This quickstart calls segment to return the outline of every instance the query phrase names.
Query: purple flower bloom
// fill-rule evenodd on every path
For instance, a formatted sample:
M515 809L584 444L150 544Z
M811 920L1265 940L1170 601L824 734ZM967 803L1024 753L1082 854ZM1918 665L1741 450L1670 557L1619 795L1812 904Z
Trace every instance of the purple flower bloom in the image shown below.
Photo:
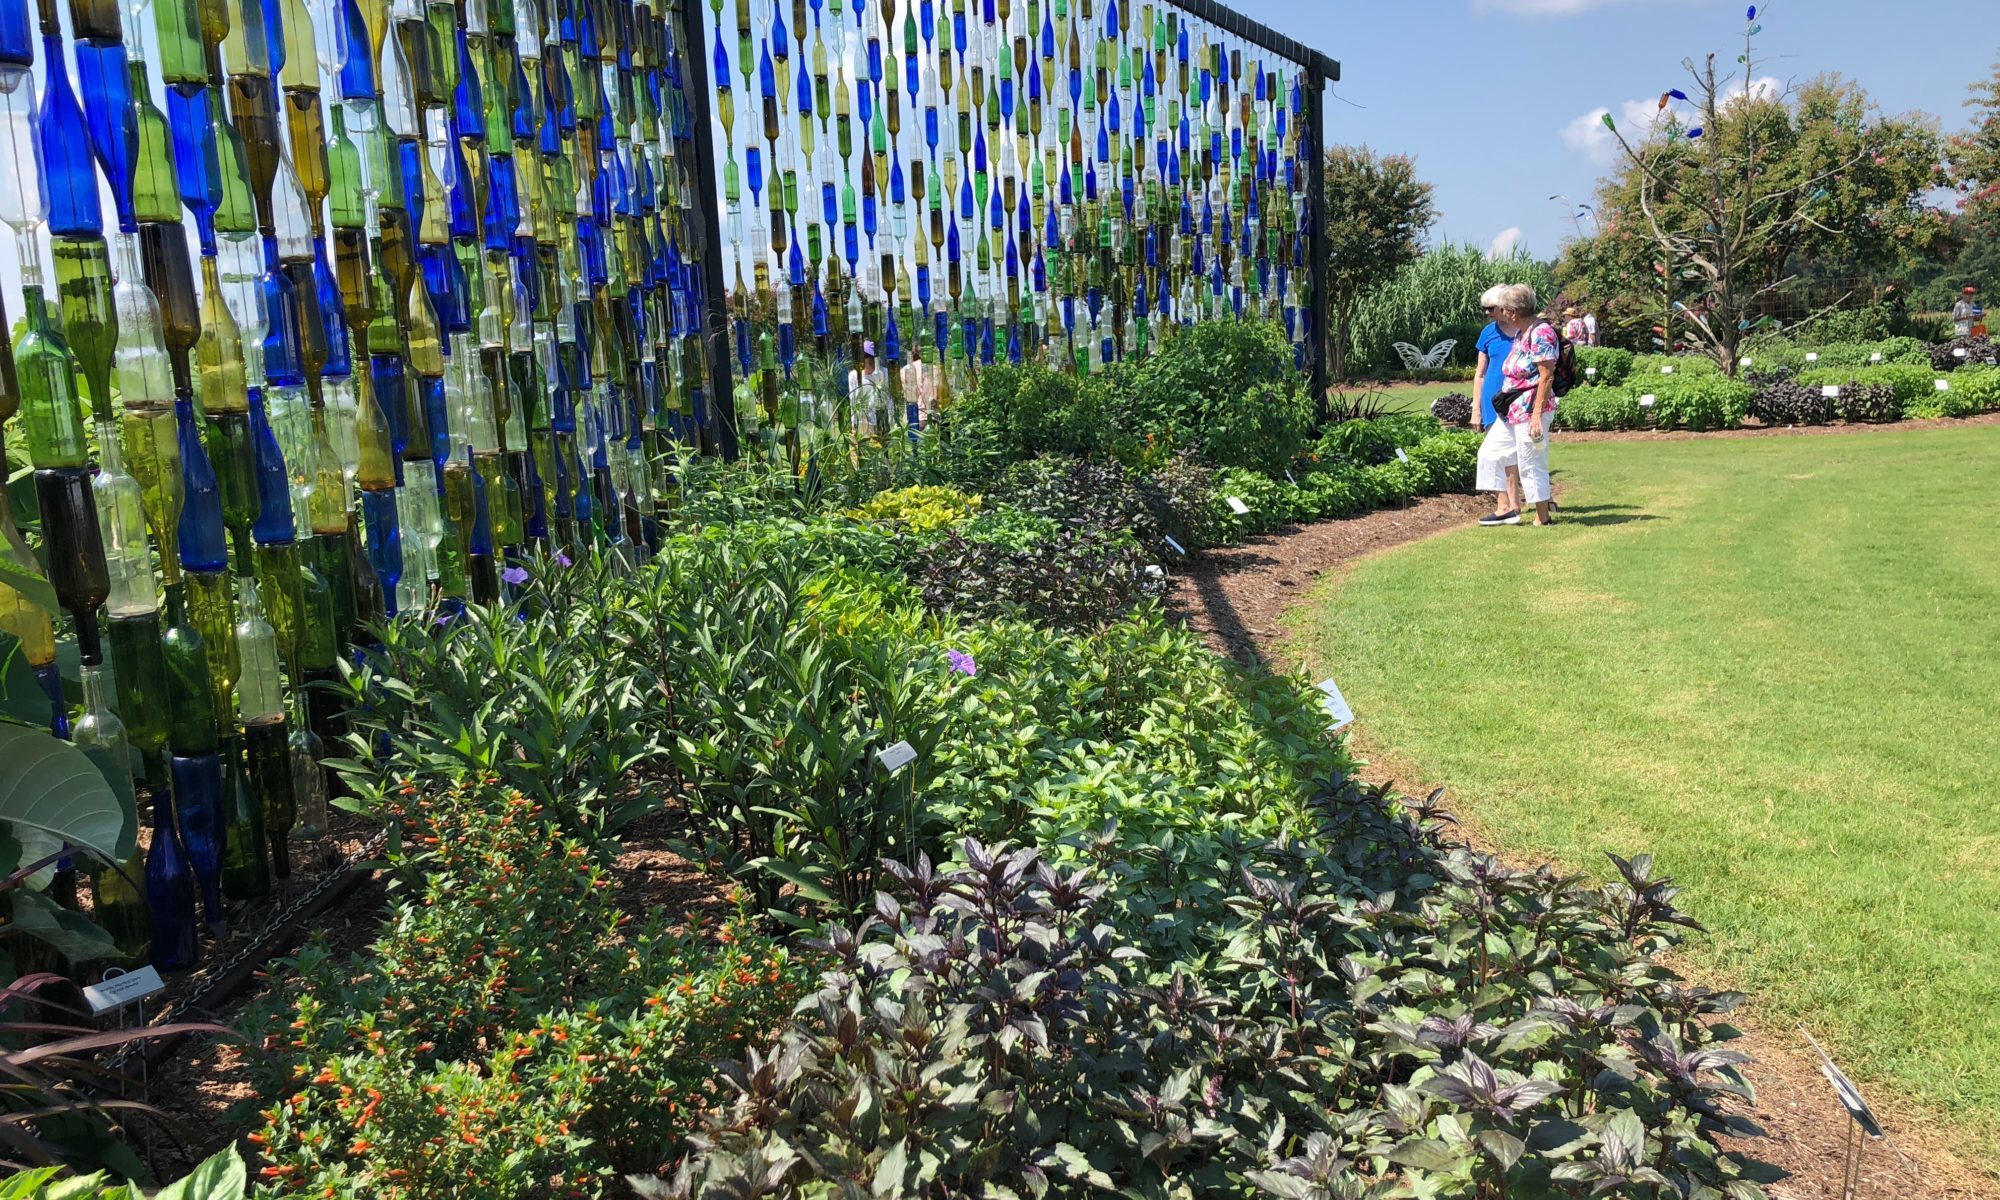
M566 568L572 566L572 560L566 553L559 551L556 556L556 562L562 567Z
M948 652L947 657L952 670L971 677L976 675L976 663L972 655L956 650Z
M501 575L502 581L511 586L517 586L527 583L530 574L523 568L518 566L509 566L502 571Z
M441 628L450 625L454 619L455 614L448 609L439 612L434 619L434 625Z

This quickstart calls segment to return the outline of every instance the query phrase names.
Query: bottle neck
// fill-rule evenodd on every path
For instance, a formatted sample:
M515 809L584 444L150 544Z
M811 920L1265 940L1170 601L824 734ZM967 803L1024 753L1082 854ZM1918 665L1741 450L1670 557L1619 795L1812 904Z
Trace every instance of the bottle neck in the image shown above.
M105 671L101 665L87 665L81 667L81 679L84 696L84 708L87 713L102 713L110 708L110 690Z

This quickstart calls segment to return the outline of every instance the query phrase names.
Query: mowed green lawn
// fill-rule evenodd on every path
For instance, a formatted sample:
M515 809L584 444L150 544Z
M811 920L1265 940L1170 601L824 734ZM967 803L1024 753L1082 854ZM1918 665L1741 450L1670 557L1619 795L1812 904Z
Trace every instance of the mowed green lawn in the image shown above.
M1554 445L1564 519L1554 528L1465 529L1367 559L1294 616L1299 648L1344 686L1368 738L1431 782L1443 783L1501 849L1604 874L1604 852L1650 852L1686 889L1682 901L1712 932L1693 946L1691 966L1754 992L1754 1019L1781 1037L1800 1019L1876 1094L1914 1102L1951 1119L1969 1156L2000 1169L2000 498L2000 426L1758 439Z

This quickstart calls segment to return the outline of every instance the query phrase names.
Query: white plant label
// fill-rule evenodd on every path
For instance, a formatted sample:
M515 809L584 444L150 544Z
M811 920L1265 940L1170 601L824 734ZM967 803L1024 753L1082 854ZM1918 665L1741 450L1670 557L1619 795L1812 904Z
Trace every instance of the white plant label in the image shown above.
M1165 544L1177 554L1186 556L1187 552L1181 543L1170 535L1164 537Z
M1240 516L1248 515L1250 510L1243 500L1238 497L1232 496L1227 498L1226 503L1232 512Z
M1650 394L1645 394L1640 397L1638 402L1641 407L1648 408L1652 407L1656 404L1657 396Z
M1148 577L1156 579L1161 579L1165 578L1165 572L1163 567L1157 564L1152 564L1145 567L1145 573Z
M1739 360L1739 366L1746 368L1752 367L1754 364L1752 359L1746 356Z
M1586 368L1585 373L1587 378L1595 379L1598 375L1598 371L1595 367Z
M1404 449L1399 447L1396 451L1396 455L1399 461L1406 463L1411 461L1408 455Z
M1806 361L1811 362L1815 362L1819 361L1819 354L1816 352L1809 352L1806 356Z
M1664 376L1669 376L1674 374L1675 368L1669 365L1661 367L1661 374Z
M1964 359L1970 355L1966 348L1957 348L1952 352L1956 358Z
M915 760L918 754L907 741L900 741L878 752L876 757L884 769L892 774Z
M1939 392L1948 392L1950 389L1950 382L1941 378L1934 381L1935 389Z
M83 988L83 994L94 1015L120 1008L164 990L164 983L154 966L148 965Z
M1883 361L1883 355L1879 352L1875 352L1871 354L1870 361L1872 363L1879 363Z
M1355 716L1334 680L1330 678L1317 685L1324 694L1322 705L1333 723L1332 728L1336 732L1354 721Z
M1830 399L1837 399L1841 394L1841 388L1834 385L1828 385L1823 387L1822 392L1823 397Z

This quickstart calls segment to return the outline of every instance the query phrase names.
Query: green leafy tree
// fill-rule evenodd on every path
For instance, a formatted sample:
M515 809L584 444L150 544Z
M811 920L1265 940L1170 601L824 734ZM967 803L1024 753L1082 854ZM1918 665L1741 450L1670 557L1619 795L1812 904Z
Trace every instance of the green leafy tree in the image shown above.
M2000 217L2000 64L1996 64L1989 77L1972 85L1965 106L1973 111L1972 129L1954 137L1947 143L1948 181L1960 192L1962 209L1969 216L1990 220Z
M1740 75L1720 72L1715 55L1685 62L1693 94L1676 89L1661 95L1661 118L1646 135L1630 135L1605 116L1623 156L1621 168L1599 188L1600 232L1567 248L1560 275L1568 292L1590 296L1607 315L1614 333L1699 348L1733 375L1741 348L1774 307L1781 290L1811 264L1839 263L1845 271L1860 273L1954 250L1952 221L1925 198L1940 177L1941 139L1934 119L1923 116L1885 118L1876 114L1860 85L1828 74L1793 89L1773 90L1756 85L1755 19L1745 33Z
M1350 340L1357 309L1368 292L1385 284L1422 255L1421 236L1437 220L1433 186L1417 177L1414 160L1404 155L1381 155L1366 147L1335 146L1327 151L1325 170L1325 221L1332 323L1330 361L1334 378L1347 377Z

